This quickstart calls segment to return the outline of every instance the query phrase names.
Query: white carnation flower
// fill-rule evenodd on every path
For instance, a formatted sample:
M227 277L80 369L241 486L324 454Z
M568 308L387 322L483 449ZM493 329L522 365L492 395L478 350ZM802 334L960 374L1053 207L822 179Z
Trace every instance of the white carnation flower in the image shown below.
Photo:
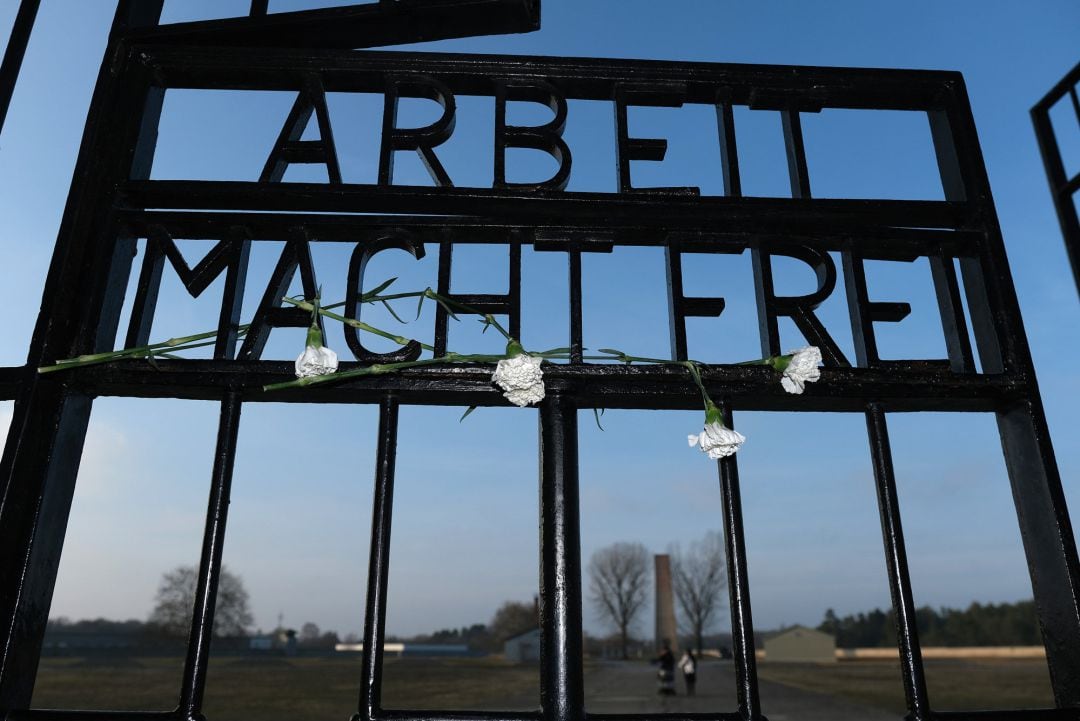
M300 356L295 360L295 373L298 378L327 375L334 373L338 367L338 356L334 351L322 345L316 346L308 345Z
M821 352L815 345L788 352L790 359L787 365L783 370L781 381L782 386L788 393L799 394L803 393L805 383L818 381L820 377L819 365L822 360Z
M733 455L746 440L744 436L736 431L728 428L718 421L706 423L701 434L688 436L689 447L699 446L702 452L706 453L710 459L715 460Z
M495 384L503 390L503 395L512 403L520 407L524 407L538 402L545 397L545 388L542 380L541 359L522 352L509 358L499 360L492 379Z

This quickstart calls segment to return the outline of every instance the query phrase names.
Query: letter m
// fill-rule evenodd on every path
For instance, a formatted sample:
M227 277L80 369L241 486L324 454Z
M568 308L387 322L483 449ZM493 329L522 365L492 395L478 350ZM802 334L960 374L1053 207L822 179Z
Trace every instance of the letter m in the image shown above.
M231 359L234 354L250 247L250 240L243 228L232 228L224 239L218 241L205 257L192 268L184 258L169 232L163 227L155 225L148 229L146 247L125 344L126 349L148 344L156 308L164 267L167 260L188 292L195 299L218 277L225 272L226 276L214 350L214 359Z

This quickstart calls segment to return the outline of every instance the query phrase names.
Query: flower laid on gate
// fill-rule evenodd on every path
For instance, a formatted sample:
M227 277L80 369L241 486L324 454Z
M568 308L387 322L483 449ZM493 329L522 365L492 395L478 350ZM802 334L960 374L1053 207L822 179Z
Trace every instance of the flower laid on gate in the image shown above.
M338 367L338 358L336 353L331 349L322 345L313 345L309 342L304 351L295 361L295 373L298 378L327 375L334 373Z
M710 459L715 460L732 455L737 452L746 439L743 435L732 429L728 428L724 425L721 410L710 402L707 408L704 428L699 435L688 435L688 443L690 447L698 446Z
M799 394L804 392L805 383L818 381L820 377L820 370L819 366L822 360L821 351L815 346L808 346L777 357L772 360L772 366L777 370L782 372L781 385L788 393Z
M516 406L523 407L539 402L545 397L545 389L542 378L543 374L541 367L542 358L530 356L516 340L510 340L507 345L506 358L498 361L492 380L503 391L503 395Z
M329 375L335 373L338 367L338 356L333 350L325 346L322 332L319 326L319 310L320 300L318 296L314 300L312 315L312 321L307 333L306 346L304 352L295 360L295 375L300 378Z

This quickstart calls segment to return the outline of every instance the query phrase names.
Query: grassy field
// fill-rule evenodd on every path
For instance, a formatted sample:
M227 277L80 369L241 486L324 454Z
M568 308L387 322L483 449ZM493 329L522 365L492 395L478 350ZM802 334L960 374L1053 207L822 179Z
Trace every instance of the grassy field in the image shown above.
M301 658L213 658L208 671L204 708L208 718L225 721L256 717L270 721L283 718L292 721L345 719L357 709L361 670L359 657ZM383 708L505 710L538 708L539 668L512 664L496 658L460 659L410 659L388 658L384 664ZM176 658L87 659L70 658L44 658L41 664L33 699L34 707L104 710L168 710L176 706L183 662Z
M934 660L924 661L931 707L937 710L978 710L994 708L1010 709L1052 707L1053 703L1047 666L1044 660ZM760 679L836 696L859 703L901 713L906 709L898 662L857 661L825 665L810 664L762 663L758 666Z
M267 658L213 658L209 671L203 711L211 721L334 721L345 721L356 709L361 668L359 658ZM519 710L537 709L539 697L539 673L536 665L514 665L496 658L401 659L388 657L384 666L383 707L392 709ZM181 660L174 658L101 659L43 658L33 701L33 707L132 710L167 710L175 707L181 673ZM931 705L937 710L1042 707L1052 706L1048 676L1044 661L937 661L926 662ZM898 666L894 663L861 661L828 665L760 663L763 705L769 709L769 681L895 712L902 717L904 702ZM610 694L640 694L642 707L656 701L651 669L642 663L641 673L628 674L644 681L629 689L611 687L611 666L586 662L586 687ZM734 708L734 682L728 663L716 662L715 682L726 687L716 703Z

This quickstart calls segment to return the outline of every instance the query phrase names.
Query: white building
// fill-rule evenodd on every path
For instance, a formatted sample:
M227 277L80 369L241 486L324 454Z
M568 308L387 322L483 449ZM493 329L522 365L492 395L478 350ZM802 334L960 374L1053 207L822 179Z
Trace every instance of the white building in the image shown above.
M769 662L789 662L836 663L835 638L831 635L799 625L765 638L765 660Z
M507 660L518 662L538 661L540 657L540 628L529 630L507 639L504 643L504 655Z

